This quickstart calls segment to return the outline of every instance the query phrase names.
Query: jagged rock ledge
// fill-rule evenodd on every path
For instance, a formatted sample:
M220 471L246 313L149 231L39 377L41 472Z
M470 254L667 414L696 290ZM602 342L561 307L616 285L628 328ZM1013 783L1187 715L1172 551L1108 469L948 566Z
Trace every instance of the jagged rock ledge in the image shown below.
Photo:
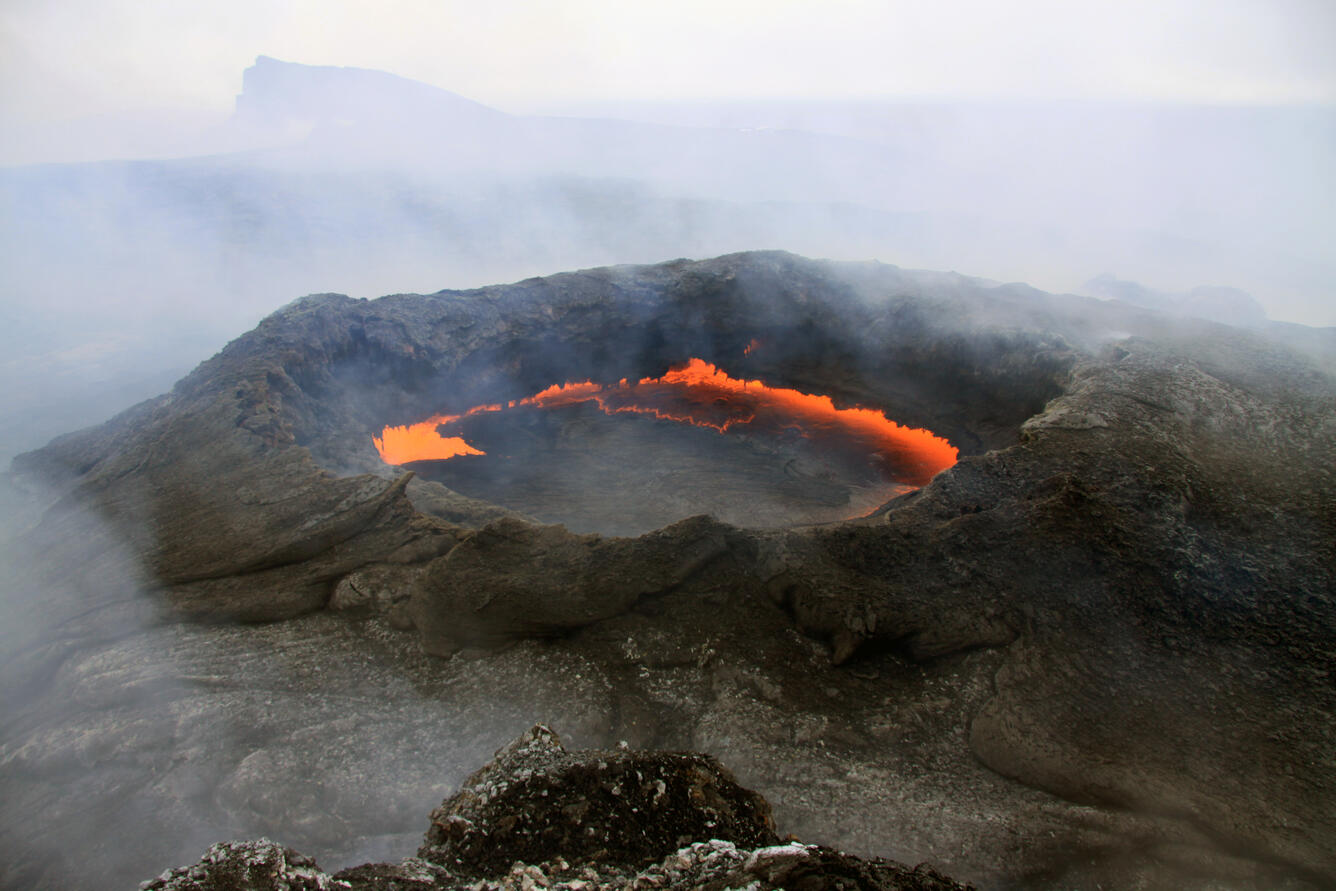
M629 750L568 752L551 729L538 724L503 749L434 812L419 854L398 864L365 864L329 876L311 859L268 839L215 844L195 865L170 870L140 886L142 891L428 891L549 888L588 891L599 889L701 889L764 888L944 891L966 888L923 864L913 869L881 858L863 859L828 848L778 838L768 803L758 794L738 785L730 773L711 757L700 754Z

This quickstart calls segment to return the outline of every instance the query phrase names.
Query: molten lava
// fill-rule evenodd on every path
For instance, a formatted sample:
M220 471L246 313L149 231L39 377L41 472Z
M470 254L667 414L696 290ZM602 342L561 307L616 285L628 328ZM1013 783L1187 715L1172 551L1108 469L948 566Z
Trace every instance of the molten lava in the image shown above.
M459 436L442 437L437 429L441 426L458 420L460 416L435 416L419 423L405 426L388 426L383 429L381 437L373 437L373 442L385 463L396 465L421 460L439 460L464 455L484 455L483 451L476 449Z
M885 475L913 485L922 485L938 472L956 463L958 452L948 441L926 430L900 426L875 409L837 408L829 397L733 378L713 365L694 358L658 378L644 378L633 384L624 379L612 387L589 381L553 385L529 397L500 404L478 406L458 415L439 415L409 426L388 426L373 441L384 462L394 464L485 454L459 436L442 435L440 430L471 416L521 407L555 408L593 401L606 414L636 413L725 432L737 429L776 434L791 430L802 436L837 441L881 458L886 464Z

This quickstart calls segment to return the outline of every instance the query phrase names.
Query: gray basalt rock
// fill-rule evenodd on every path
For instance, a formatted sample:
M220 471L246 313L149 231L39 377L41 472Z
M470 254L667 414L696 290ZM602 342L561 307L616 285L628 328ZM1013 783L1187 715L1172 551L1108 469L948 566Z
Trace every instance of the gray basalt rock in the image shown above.
M168 870L156 879L140 884L141 891L271 891L330 891L348 886L333 880L321 870L313 860L268 839L254 841L218 843L210 847L198 863L191 866Z
M329 876L308 858L268 840L214 844L197 864L168 871L140 886L143 891L441 891L550 888L583 891L654 888L717 889L754 887L883 891L953 891L967 888L922 865L914 869L880 858L863 859L832 849L778 841L768 802L759 795L740 786L716 760L700 754L618 750L567 752L551 729L537 725L505 747L433 813L419 855L397 863L364 864Z
M418 857L464 874L493 875L503 873L516 860L532 863L560 859L583 863L608 861L638 868L694 842L721 840L752 849L778 843L768 802L738 785L730 773L706 755L619 750L567 753L555 733L540 724L498 752L494 761L469 778L462 789L431 813L431 824Z

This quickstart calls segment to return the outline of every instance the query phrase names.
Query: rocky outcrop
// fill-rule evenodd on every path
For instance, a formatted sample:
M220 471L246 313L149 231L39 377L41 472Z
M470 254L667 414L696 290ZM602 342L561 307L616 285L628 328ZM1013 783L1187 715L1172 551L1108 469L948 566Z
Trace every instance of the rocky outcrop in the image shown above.
M551 729L539 724L507 746L431 814L429 829L418 855L399 864L367 864L329 876L310 859L268 840L214 844L196 865L170 871L141 885L142 891L366 891L400 889L567 889L571 891L656 888L683 889L765 887L883 891L948 891L965 888L924 865L914 869L884 859L862 859L835 850L778 840L767 801L741 786L711 757L695 754L618 750L567 752Z
M347 887L331 880L313 860L267 839L245 842L226 842L212 845L196 865L165 871L160 877L140 884L141 891L272 891L329 891L333 888Z
M468 874L488 875L503 872L513 861L540 862L562 859L575 862L613 861L639 867L695 841L720 840L751 848L778 844L768 802L738 785L731 775L708 756L628 751L567 753L553 731L540 725L498 752L494 761L468 779L463 788L434 811L419 858Z

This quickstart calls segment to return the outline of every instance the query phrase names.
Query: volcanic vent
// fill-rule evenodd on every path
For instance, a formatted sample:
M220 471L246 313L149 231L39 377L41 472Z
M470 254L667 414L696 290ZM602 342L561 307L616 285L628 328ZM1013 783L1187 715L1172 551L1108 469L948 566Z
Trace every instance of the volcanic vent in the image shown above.
M785 255L765 255L767 262L700 264L600 270L526 282L505 292L440 292L429 305L439 314L425 343L417 342L421 324L397 319L405 298L385 298L367 308L349 343L315 379L299 381L305 394L319 397L323 419L307 444L331 469L381 472L400 465L454 492L577 531L635 535L702 512L741 526L781 526L856 518L925 483L963 455L1015 441L1019 424L1057 393L1062 352L994 334L987 340L936 327L940 321L893 299L907 284L889 267L866 267L850 283Z
M417 424L387 427L373 441L385 463L407 465L459 492L503 504L577 529L642 531L696 513L709 513L739 525L772 525L846 518L866 512L921 483L956 461L957 449L929 431L903 427L874 409L835 407L830 398L731 377L715 366L694 357L661 375L607 386L591 381L558 383L526 398L470 408L458 415L438 415Z

